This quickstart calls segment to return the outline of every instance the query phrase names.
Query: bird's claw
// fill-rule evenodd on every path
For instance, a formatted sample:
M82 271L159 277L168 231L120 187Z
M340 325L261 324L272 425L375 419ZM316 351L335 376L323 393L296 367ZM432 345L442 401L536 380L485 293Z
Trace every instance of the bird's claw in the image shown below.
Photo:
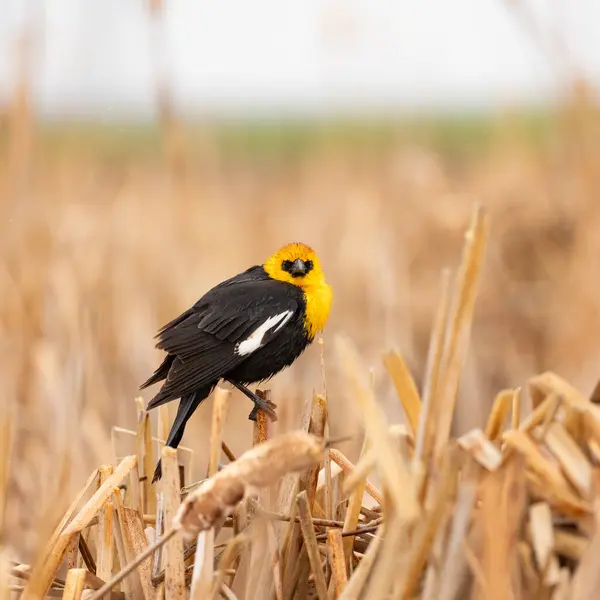
M260 409L264 411L272 422L277 421L277 416L275 410L273 410L277 408L277 405L269 400L259 398L259 401L254 400L255 404L252 410L249 415L248 420L257 421L258 411Z

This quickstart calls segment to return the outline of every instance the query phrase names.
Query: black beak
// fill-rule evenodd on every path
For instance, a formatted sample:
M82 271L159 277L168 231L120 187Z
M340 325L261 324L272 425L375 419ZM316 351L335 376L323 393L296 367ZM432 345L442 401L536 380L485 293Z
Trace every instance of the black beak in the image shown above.
M304 261L300 260L301 259L296 259L292 264L289 271L292 277L298 277L306 275L308 271L307 267Z

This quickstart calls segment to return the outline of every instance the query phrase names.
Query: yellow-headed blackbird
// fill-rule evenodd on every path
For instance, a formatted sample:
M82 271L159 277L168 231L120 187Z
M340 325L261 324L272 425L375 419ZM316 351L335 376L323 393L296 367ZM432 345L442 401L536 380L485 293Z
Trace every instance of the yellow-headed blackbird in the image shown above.
M163 362L140 389L166 379L160 390L148 404L147 411L180 397L177 414L167 440L167 445L175 449L181 441L186 423L201 401L208 397L221 378L231 383L256 404L248 418L255 420L257 408L265 409L275 419L274 407L249 390L245 385L266 380L293 363L324 327L329 315L332 299L332 288L327 284L317 254L309 247L301 243L292 243L281 248L262 265L254 266L212 288L190 308L159 330L157 347L167 352ZM160 459L154 474L153 482L161 477Z

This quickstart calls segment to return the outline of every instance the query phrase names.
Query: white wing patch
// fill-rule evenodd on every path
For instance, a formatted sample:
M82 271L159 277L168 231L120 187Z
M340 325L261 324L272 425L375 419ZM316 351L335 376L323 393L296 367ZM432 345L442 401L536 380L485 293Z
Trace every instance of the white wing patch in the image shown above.
M236 353L241 356L245 356L250 354L260 348L265 334L275 326L274 333L281 329L293 315L293 311L289 310L274 316L270 317L253 331L246 339L238 343L236 347Z

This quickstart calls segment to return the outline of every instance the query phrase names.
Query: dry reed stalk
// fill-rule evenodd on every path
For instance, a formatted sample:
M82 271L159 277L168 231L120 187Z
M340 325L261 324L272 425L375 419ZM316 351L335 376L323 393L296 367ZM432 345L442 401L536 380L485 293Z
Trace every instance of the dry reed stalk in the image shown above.
M266 442L269 438L269 418L266 412L259 408L256 412L256 420L253 426L253 447ZM272 506L271 497L272 488L270 487L267 489L256 490L257 498L261 505L270 507ZM247 522L253 519L256 513L256 503L249 497L246 502L245 512ZM257 390L257 395L267 402L271 403L270 398L270 391Z
M512 406L511 425L512 429L518 429L520 425L521 411L522 389L519 387L513 391Z
M404 359L398 350L393 350L383 354L383 362L394 384L398 396L405 412L413 436L417 436L422 402L417 387Z
M100 469L96 469L91 474L84 485L80 490L66 512L58 525L55 529L47 545L46 552L49 552L49 548L54 544L69 522L70 522L74 515L76 510L84 496L86 495L93 485L99 482L99 477Z
M466 537L471 521L472 512L477 498L477 485L472 479L466 479L459 487L450 532L443 559L443 563L440 568L440 574L432 597L437 597L442 600L457 600L467 577L467 562L463 550L463 542Z
M268 546L268 534L265 520L261 518L254 518L249 526L250 532L250 541L240 567L245 569L245 582L242 583L241 579L237 577L231 590L241 593L244 589L244 598L257 598L257 600L268 600L271 596L271 585L272 563Z
M361 452L357 466L354 471L356 484L349 482L349 478L345 478L344 483L343 496L350 494L350 499L347 509L342 532L347 533L357 529L363 498L367 483L366 478L375 463L374 455L370 452L370 446L368 440L365 438L362 445ZM348 573L351 574L353 569L353 548L355 540L355 536L347 536L343 542L345 566ZM359 466L362 463L370 467L367 471L363 470L359 472ZM368 461L364 459L370 454L372 459Z
M11 578L10 562L7 556L7 553L4 548L0 546L0 600L11 600L10 580Z
M363 597L363 591L372 572L375 564L381 553L381 548L386 527L385 522L380 528L379 533L370 544L358 567L351 578L349 579L348 583L340 597L341 600L358 600Z
M499 438L503 430L504 424L510 411L513 407L514 394L514 390L503 390L496 395L492 407L485 429L485 435L490 441L494 441Z
M83 528L87 527L92 519L113 493L114 488L118 486L129 473L137 464L137 455L132 455L124 458L121 462L107 478L80 511L66 527L63 532L63 535L80 532Z
M540 587L544 585L551 587L555 585L558 581L559 570L554 553L554 537L551 508L546 502L537 502L529 506L529 529L535 561L541 575Z
M130 531L126 526L126 521L123 503L120 490L115 490L113 497L114 508L115 508L113 525L115 542L121 567L124 567L135 560L136 555L131 537ZM144 588L142 585L140 572L136 569L131 577L126 580L123 585L126 598L133 600L138 598L148 600L144 593Z
M520 424L518 430L524 432L529 433L544 422L551 411L557 397L556 395L551 394L538 404L534 409Z
M435 535L448 508L448 500L453 497L456 484L456 477L459 466L456 453L448 453L442 469L442 473L434 492L435 496L430 510L425 513L416 528L411 540L411 548L408 555L406 568L399 575L396 596L404 600L408 600L413 597L416 592L418 584L430 553Z
M13 402L9 402L8 406L4 406L0 420L0 532L5 532L5 517L7 508L8 490L11 459L12 457L15 405ZM0 554L2 550L2 546L0 544Z
M418 514L418 506L414 481L408 468L397 449L391 442L388 429L382 413L368 387L364 385L359 376L359 362L355 349L349 340L338 336L336 340L336 346L344 375L351 384L354 398L358 409L365 424L365 434L377 458L376 464L383 482L390 495L392 501L399 517L408 521L413 520Z
M159 492L157 499L157 509L155 535L155 541L158 541L164 530L164 496L162 492ZM157 577L162 563L162 544L154 555L153 562L152 575L153 579ZM164 448L161 449L161 453Z
M352 462L348 459L338 450L330 448L329 453L330 458L339 466L344 474L353 474L356 469ZM365 481L365 490L377 503L381 504L383 500L383 496L381 492L370 483L371 482ZM376 455L373 452L373 460L376 465L377 462ZM370 465L371 460L367 460L365 468Z
M494 472L484 474L481 490L481 520L485 529L483 548L482 565L486 588L484 598L499 600L511 599L515 597L514 583L516 564L514 549L514 541L517 537L526 503L525 485L521 475L523 466L521 461L514 459L507 464Z
M277 534L272 522L266 523L268 540L269 551L271 556L271 565L274 589L276 600L283 600L284 597L283 590L281 555L279 550Z
M214 544L214 529L199 532L196 542L196 550L193 570L189 600L204 600L215 596L212 593L213 586Z
M141 504L140 511L144 514L156 512L156 498L153 485L151 480L155 462L153 453L152 434L150 424L150 416L145 409L142 397L137 397L135 401L138 413L137 438L137 455L138 459L137 468L141 484Z
M139 514L136 510L128 508L123 508L122 512L123 524L128 541L128 546L131 550L132 555L128 562L130 562L145 552L149 546L147 538L144 531L143 522ZM142 590L143 596L146 600L155 600L156 596L156 589L152 583L152 559L149 557L139 564L137 569ZM109 576L104 578L104 581L109 581Z
M184 600L186 595L183 550L183 544L181 539L178 535L165 544L163 553L165 576L165 600ZM162 495L164 499L164 516L166 524L172 524L177 517L181 508L179 471L177 460L177 450L166 446L162 450L162 462L163 476L161 480Z
M268 597L271 583L268 579L271 565L265 559L268 543L268 534L265 521L262 517L256 518L260 506L271 506L271 497L272 485L267 488L259 488L253 491L255 498L248 496L246 500L246 506L237 512L245 515L246 527L250 527L253 534L239 565L238 570L245 570L245 586L242 586L237 577L232 588L233 593L245 587L245 597ZM269 417L265 411L259 408L256 412L256 420L253 426L253 448L264 444L269 438ZM270 390L257 390L257 395L270 404Z
M332 461L331 453L327 452L324 457L322 471L324 475L324 480L325 484L322 490L322 501L324 509L324 516L328 519L334 519L332 490L333 486ZM326 421L324 430L326 436L329 436L329 428Z
M319 600L328 600L328 590L324 572L321 565L321 561L313 524L307 498L306 491L302 491L297 495L298 511L300 519L300 524L312 572L314 576L316 589Z
M548 449L555 457L561 465L563 472L572 485L577 489L583 499L590 500L592 495L592 477L593 469L587 458L578 445L561 424L557 422L553 422L549 426L546 434L544 438Z
M88 600L99 600L109 593L111 589L122 581L140 565L145 560L152 556L157 550L175 537L178 533L177 529L172 529L165 533L163 537L158 540L151 545L132 562L124 567L113 578L98 589ZM160 598L162 594L158 593L157 596Z
M437 412L435 454L439 457L450 436L454 411L457 399L459 380L467 350L475 304L489 229L489 219L487 213L479 205L474 208L470 229L466 234L460 270L456 280L448 326L449 328L445 344L442 361L442 371L438 377L441 384L439 391L440 397L434 401L439 408Z
M213 595L214 557L214 547L215 529L211 528L198 534L196 541L196 549L190 594L191 600L199 600ZM223 442L223 431L226 421L230 392L218 386L213 395L212 430L211 431L208 476L212 478L218 471L218 464ZM214 593L219 592L221 585Z
M347 561L345 554L345 550L341 531L338 529L329 529L327 535L327 541L332 575L332 579L334 587L334 598L339 598L347 584L348 578L346 567Z
M357 487L351 495L346 514L343 527L343 533L348 534L353 531L357 530L363 496L366 485L366 480L363 480ZM346 568L352 573L352 555L355 537L347 534L343 543Z
M301 472L286 473L280 483L277 506L279 511L285 514L290 514L294 517L290 521L288 526L280 535L282 555L283 588L288 589L292 586L291 581L296 567L301 533L299 523L296 519L297 505L295 499L300 490L301 480ZM299 432L309 433L315 400L314 396L304 402Z
M109 499L99 513L98 528L98 543L97 564L96 574L101 579L107 581L111 578L113 565L113 554L114 550L113 541L113 504ZM101 484L112 474L113 470L112 466L104 466L99 468ZM135 472L134 468L131 473Z
M579 535L558 529L553 530L554 544L554 549L557 554L575 561L580 561L587 550L589 543L589 539Z
M575 496L557 465L544 456L538 445L520 431L512 431L504 433L504 438L508 446L513 448L524 456L529 470L543 482L545 489L540 491L552 505L557 505L568 514L579 516L583 514L588 514L590 509L587 503Z
M217 473L220 454L223 441L223 432L227 416L228 407L230 392L218 386L213 393L213 404L210 453L208 473L209 477Z
M421 463L428 465L433 453L435 438L435 426L438 409L435 402L438 395L439 378L442 367L442 361L450 302L450 271L446 269L441 272L440 293L430 336L422 395L423 401L419 421L414 460L416 464Z
M68 570L64 591L62 596L63 600L81 600L86 578L86 569L75 569L73 568Z
M312 409L309 428L309 433L319 438L325 439L327 426L327 401L326 397L315 393L312 400ZM311 508L315 498L319 474L319 467L318 465L306 474L306 477L301 477L300 485L306 489L308 501Z
M237 558L241 553L247 544L249 536L247 530L230 539L219 562L219 568L214 579L212 590L212 597L217 598L224 583L226 578L226 571L235 563Z
M364 487L363 493L366 489L367 482L366 479L375 467L376 461L374 452L368 452L359 459L353 469L346 472L346 476L344 482L344 496L349 496L355 493L358 487ZM362 495L361 497L361 506L362 504Z
M343 496L348 497L354 492L359 485L365 485L365 490L370 485L370 495L380 503L381 493L366 481L365 480L374 468L376 463L375 454L370 448L366 450L368 447L367 440L364 440L363 450L355 466L342 454L336 455L345 468L339 467L344 471L345 475L343 491ZM399 444L406 441L409 447L413 440L404 425L394 425L389 428L390 437Z
M600 515L597 508L594 514L595 527L595 531L574 575L572 582L569 598L572 600L582 600L594 597L600 585L600 569L598 569L597 560L600 553L600 528L598 524L600 521Z
M230 462L232 462L236 460L235 456L225 441L222 441L222 444L221 444L223 452L227 457Z
M474 429L461 436L457 441L458 445L482 466L488 470L493 471L497 470L501 465L503 457L500 451L486 436L481 429Z
M137 445L137 432L129 429L117 426L113 426L111 429L111 436L113 447L113 453L115 460L119 461L123 458L116 452L116 442L117 434L122 434L134 438ZM188 455L188 471L192 470L194 452L191 448L181 445L177 449L179 455ZM165 446L166 442L165 438L157 437L152 436L151 440L153 444L158 444L161 448ZM153 464L151 468L155 468Z
M98 469L94 472L63 518L63 520L53 535L40 563L35 569L35 574L31 578L24 590L22 598L26 600L36 600L44 595L50 587L53 580L59 568L74 537L78 536L102 507L110 496L114 487L118 485L129 472L137 463L137 457L133 455L125 458L116 468L113 474L109 476L88 501L66 526L65 525L73 514L80 501L91 486L98 478Z
M359 362L355 350L350 342L342 337L337 337L336 344L343 372L347 380L352 384L353 396L362 419L365 423L366 436L377 457L377 467L383 482L385 498L383 504L386 514L387 534L382 543L380 560L374 565L373 582L368 594L375 600L387 596L395 578L393 563L408 541L408 533L418 515L417 492L415 483L407 464L396 446L392 444L382 414L373 397L372 391L364 385L359 376Z
M535 409L547 396L554 394L563 398L568 405L583 410L594 406L583 395L568 382L554 373L548 371L530 378L528 381L529 394Z

